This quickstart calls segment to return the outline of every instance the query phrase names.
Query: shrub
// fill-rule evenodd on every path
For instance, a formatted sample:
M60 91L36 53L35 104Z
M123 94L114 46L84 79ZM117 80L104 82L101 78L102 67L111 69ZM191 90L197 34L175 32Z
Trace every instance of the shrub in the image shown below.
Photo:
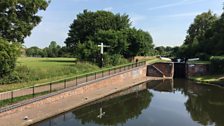
M7 41L1 38L0 39L0 78L4 78L2 77L10 75L13 71L16 65L16 60L19 54L20 50L19 45L14 43L15 44L11 44Z
M112 55L104 54L104 65L107 66L111 66L112 65L113 66L122 64L129 63L127 62L129 61L122 56L123 55L117 54Z
M213 56L210 58L211 64L211 72L214 74L223 74L224 72L224 56Z
M197 56L200 60L204 61L208 61L210 58L210 56L208 54L204 53L198 53L197 55L196 53L196 58Z

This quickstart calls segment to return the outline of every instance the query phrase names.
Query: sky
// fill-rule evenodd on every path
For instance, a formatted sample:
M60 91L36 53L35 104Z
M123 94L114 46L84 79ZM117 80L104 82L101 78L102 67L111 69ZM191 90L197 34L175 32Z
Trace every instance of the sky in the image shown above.
M200 14L209 10L211 10L218 15L219 15L224 11L222 10L224 1L222 0L52 0L46 11L42 11L38 12L38 15L42 16L42 22L32 30L32 34L25 39L25 47L37 46L41 48L47 47L51 41L56 41L59 45L64 46L64 42L67 36L69 30L69 26L71 25L77 14L82 13L85 8L91 11L103 10L112 11L113 13L128 14L132 23L132 27L133 27L147 31L151 34L155 46L180 46L183 42L187 33L187 30L194 19L196 15Z

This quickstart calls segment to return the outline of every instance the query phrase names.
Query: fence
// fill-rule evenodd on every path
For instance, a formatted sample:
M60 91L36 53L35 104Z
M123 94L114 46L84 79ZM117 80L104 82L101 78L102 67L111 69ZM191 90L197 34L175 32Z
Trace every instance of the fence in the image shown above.
M103 70L91 73L89 73L73 77L65 79L52 82L40 85L35 85L31 87L6 92L0 93L0 102L6 100L10 100L13 102L15 98L28 97L34 97L45 94L64 89L71 87L78 86L80 86L85 83L91 81L95 80L108 76L113 75L117 73L125 71L141 66L145 65L147 63L144 61L140 61L142 62L132 63L116 67Z

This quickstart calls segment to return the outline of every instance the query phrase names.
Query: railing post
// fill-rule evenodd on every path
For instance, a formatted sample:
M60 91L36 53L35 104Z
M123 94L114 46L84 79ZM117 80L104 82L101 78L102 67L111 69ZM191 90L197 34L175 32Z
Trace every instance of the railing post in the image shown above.
M64 80L64 90L67 86L66 85L66 80Z
M50 92L52 92L52 83L50 83Z
M11 102L13 102L14 96L13 91L11 91Z
M86 75L86 83L88 80L88 75Z
M35 94L35 87L33 85L33 98Z
M104 77L103 70L102 72L102 77Z
M76 76L76 87L78 84L77 78L78 79Z

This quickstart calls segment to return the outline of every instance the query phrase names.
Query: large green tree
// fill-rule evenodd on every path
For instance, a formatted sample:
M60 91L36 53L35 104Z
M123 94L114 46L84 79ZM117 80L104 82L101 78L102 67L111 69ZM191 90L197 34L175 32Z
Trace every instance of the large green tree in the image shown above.
M206 43L206 36L208 36L209 30L211 33L211 29L213 29L218 19L218 17L210 11L208 11L196 16L193 23L190 26L187 32L188 33L185 40L183 45L180 47L179 54L184 57L188 58L195 57L205 57L208 55L209 51L204 49L209 46Z
M129 28L130 24L129 17L126 15L114 14L110 12L106 11L101 11L93 12L85 10L84 11L84 12L77 15L77 20L76 18L70 27L70 30L68 34L68 37L65 42L68 47L75 48L78 44L79 43L83 43L89 40L93 39L97 32L101 30L119 30L127 28Z
M105 59L116 59L111 57L112 58L105 57L106 56L113 56L121 58L123 57L128 58L133 57L137 55L145 55L153 48L152 39L151 35L147 32L133 28L131 27L131 23L128 15L114 14L112 12L104 11L99 11L93 12L84 10L84 12L77 15L77 19L75 19L69 30L68 37L65 42L67 46L73 54L82 60L92 61L94 62L99 61L100 56L99 53L99 48L96 46L102 42L110 47L106 49L106 53L104 57Z
M40 10L44 10L47 8L49 1L47 0L1 0L0 3L0 37L1 37L8 40L9 41L14 42L18 42L22 43L24 42L24 38L30 35L31 34L31 30L41 21L41 17L37 15L37 12Z

